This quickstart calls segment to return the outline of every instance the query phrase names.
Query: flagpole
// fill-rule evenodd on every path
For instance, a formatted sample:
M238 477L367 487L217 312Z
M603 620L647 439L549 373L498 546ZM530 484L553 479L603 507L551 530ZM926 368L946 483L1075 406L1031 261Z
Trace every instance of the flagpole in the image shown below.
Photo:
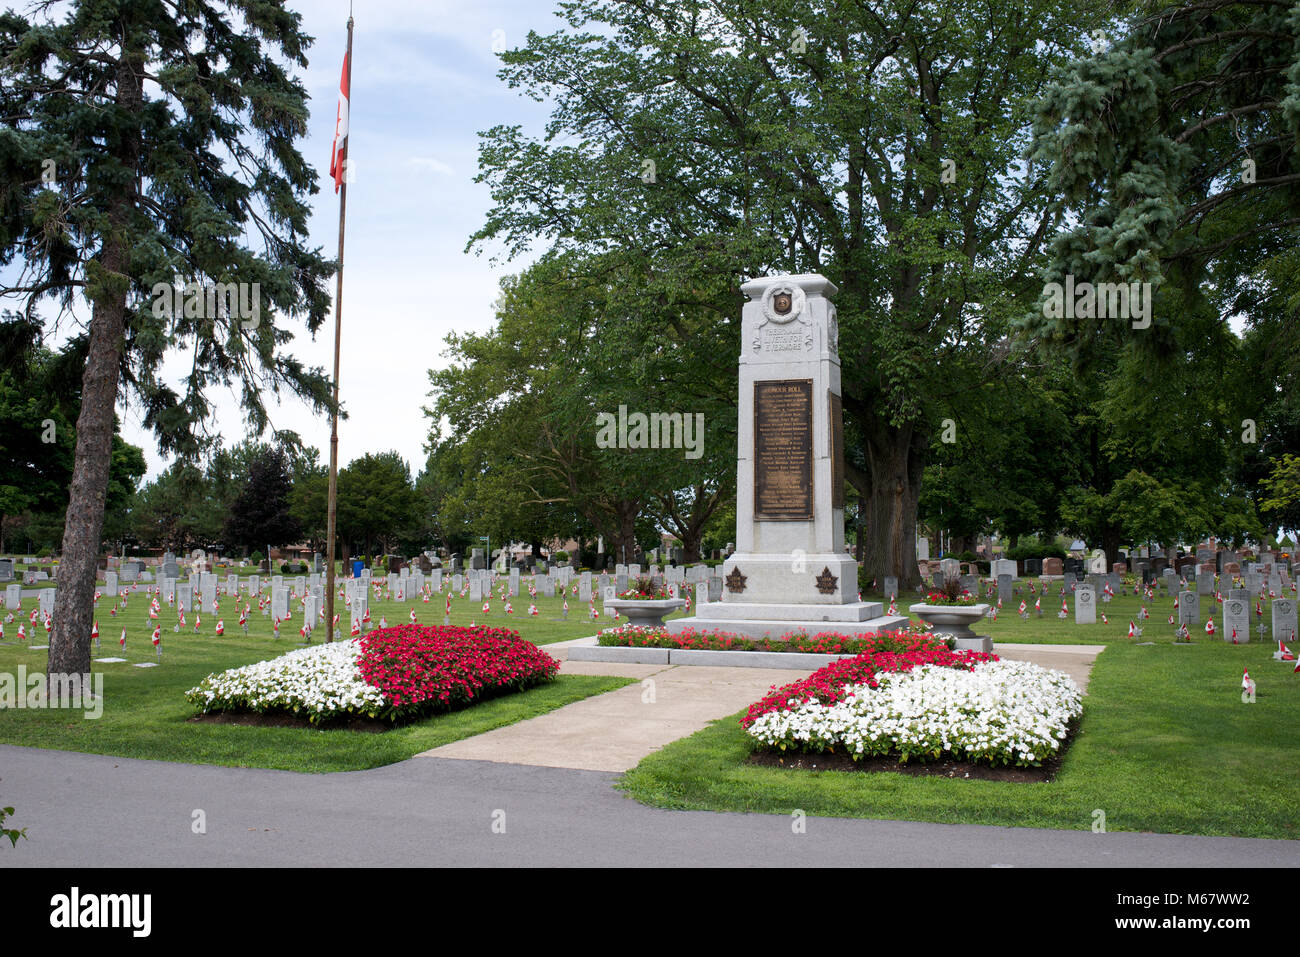
M332 642L334 634L335 569L338 455L338 417L341 341L341 322L343 307L343 278L347 188L346 167L340 189L340 211L339 224L333 386L333 405L331 413L330 462L328 488L326 595L326 642ZM350 79L352 62L353 28L354 22L350 11L345 62L348 66L348 102L350 115L351 97Z

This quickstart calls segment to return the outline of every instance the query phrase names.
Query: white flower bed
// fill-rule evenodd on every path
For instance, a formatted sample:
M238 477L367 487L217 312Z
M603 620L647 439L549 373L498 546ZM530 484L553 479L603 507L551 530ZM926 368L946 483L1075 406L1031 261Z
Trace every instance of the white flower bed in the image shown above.
M302 713L312 721L319 721L349 713L375 716L385 705L381 691L363 681L357 664L360 648L355 639L293 650L273 659L212 675L186 693L187 699L207 712L225 710L248 710L258 712L281 710Z
M908 672L878 674L879 687L851 686L846 700L829 706L814 701L759 716L746 731L766 746L813 751L844 748L853 756L897 755L903 757L937 758L946 752L959 759L1024 766L1039 765L1059 749L1069 723L1082 712L1081 691L1067 674L1028 663L1003 660L979 664L972 671L925 665Z

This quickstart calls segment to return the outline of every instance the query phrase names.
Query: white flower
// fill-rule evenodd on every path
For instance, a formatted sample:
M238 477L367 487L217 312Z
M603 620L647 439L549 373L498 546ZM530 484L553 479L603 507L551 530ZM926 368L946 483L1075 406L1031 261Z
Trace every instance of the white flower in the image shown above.
M880 674L876 690L865 685L849 687L844 700L828 706L810 699L758 717L746 731L765 745L813 749L842 746L857 754L869 755L941 751L962 759L1029 764L1056 753L1071 721L1082 713L1081 692L1068 675L1021 661L983 662L970 671L927 665L905 672Z
M319 720L347 713L369 712L386 706L381 691L362 680L357 662L361 647L355 640L348 640L293 650L276 658L209 676L199 686L188 691L187 698L207 711L234 709L262 710L281 709L298 712Z

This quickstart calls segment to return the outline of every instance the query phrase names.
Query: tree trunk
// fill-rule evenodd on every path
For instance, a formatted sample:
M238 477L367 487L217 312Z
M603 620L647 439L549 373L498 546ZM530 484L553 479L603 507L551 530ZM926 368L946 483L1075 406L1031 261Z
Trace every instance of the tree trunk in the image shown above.
M1119 561L1118 556L1121 543L1121 530L1116 525L1108 528L1103 532L1100 548L1105 552L1106 560L1106 567L1103 572L1108 573L1115 562Z
M641 502L622 501L615 504L615 517L617 522L616 537L613 544L616 563L629 564L634 562L637 551L635 528L635 521L641 510Z
M873 431L868 434L866 452L870 481L865 497L868 522L865 532L868 547L862 565L869 576L879 582L886 576L897 576L901 588L910 588L921 582L917 570L915 532L922 471L924 466L924 447L912 427L896 429L871 425Z
M690 533L682 536L683 548L683 564L698 563L701 559L702 531L694 528Z
M111 459L115 409L124 337L127 293L129 289L130 241L127 233L133 204L139 153L138 133L126 131L114 147L116 158L131 175L124 178L121 193L108 212L108 228L104 237L99 264L104 276L91 282L93 306L77 430L74 464L62 543L62 555L46 674L90 676L94 592ZM143 66L139 55L124 51L118 66L115 101L128 117L137 117L141 107Z

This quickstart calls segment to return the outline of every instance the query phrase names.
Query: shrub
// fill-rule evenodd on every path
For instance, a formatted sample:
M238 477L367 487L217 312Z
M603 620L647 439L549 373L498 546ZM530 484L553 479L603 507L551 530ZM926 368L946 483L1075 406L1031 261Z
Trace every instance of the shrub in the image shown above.
M1004 557L1010 560L1021 562L1028 559L1041 559L1052 557L1063 559L1067 557L1067 552L1054 541L1048 542L1043 542L1035 538L1021 539L1014 548L1008 548L1005 552Z
M249 562L256 565L265 559L263 555L260 551L253 551L248 559Z
M569 552L561 550L551 554L551 560L559 564L566 563L569 559Z

